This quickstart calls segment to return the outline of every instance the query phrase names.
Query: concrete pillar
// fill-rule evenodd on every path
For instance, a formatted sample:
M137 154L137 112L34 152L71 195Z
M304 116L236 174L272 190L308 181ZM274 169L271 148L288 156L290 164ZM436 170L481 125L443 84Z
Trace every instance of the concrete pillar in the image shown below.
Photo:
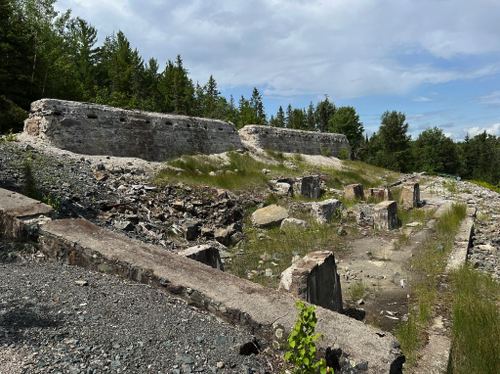
M377 229L391 230L396 227L398 223L397 212L397 203L394 201L385 201L375 205L373 213L374 225Z
M400 201L404 204L407 204L413 207L417 207L420 200L420 195L419 184L417 183L408 183L410 184L405 184L402 189L400 197Z
M337 272L335 260L333 252L325 251L319 251L317 252L311 252L302 259L296 262L282 273L279 290L285 290L291 293L297 298L322 307L338 312L343 312L340 278Z
M350 199L360 199L364 197L363 185L359 184L351 184L344 187L344 197Z

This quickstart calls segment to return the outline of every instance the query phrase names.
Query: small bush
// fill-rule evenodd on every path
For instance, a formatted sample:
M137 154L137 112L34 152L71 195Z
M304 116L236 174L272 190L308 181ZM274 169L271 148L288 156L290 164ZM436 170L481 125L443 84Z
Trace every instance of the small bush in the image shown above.
M293 365L292 373L300 374L315 373L319 372L323 374L327 372L324 359L315 360L316 352L315 341L323 335L315 332L315 326L317 319L314 311L315 305L306 306L304 302L297 300L296 305L299 310L296 322L287 340L289 349L285 353L285 360Z
M347 149L344 147L343 146L337 155L337 159L338 158L341 160L346 160L350 157L349 156Z

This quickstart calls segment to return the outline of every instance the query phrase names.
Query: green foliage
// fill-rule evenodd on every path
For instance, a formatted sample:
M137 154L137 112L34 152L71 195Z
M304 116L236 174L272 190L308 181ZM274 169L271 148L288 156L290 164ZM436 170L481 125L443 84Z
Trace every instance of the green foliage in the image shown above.
M320 148L319 150L321 155L326 157L330 157L331 153L331 152L330 148L324 146L323 143L320 143Z
M326 368L324 359L320 359L315 362L316 350L315 341L323 335L314 332L317 319L314 311L315 305L306 306L304 302L297 300L296 305L299 310L296 322L287 339L288 345L288 349L285 354L285 360L293 365L293 373L301 374L312 373L326 373Z
M417 171L425 171L429 173L442 173L444 172L454 174L458 171L459 161L458 151L456 146L451 139L445 136L442 129L435 127L433 128L428 128L420 133L417 139L412 145L413 160L414 164L413 169Z
M343 106L338 108L330 118L328 124L328 128L330 132L342 134L346 135L350 143L351 149L356 150L360 147L364 139L363 133L364 129L362 122L360 122L359 117L354 108L350 106Z
M442 281L442 275L447 262L448 255L454 242L455 235L459 227L461 220L466 216L466 206L462 204L454 204L450 211L441 216L434 228L435 232L424 242L420 244L417 255L413 256L410 263L411 295L408 304L408 321L400 323L396 332L396 336L407 359L406 365L410 367L415 364L419 354L418 348L423 344L425 337L424 330L428 325L439 294L439 286Z
M475 373L479 374L500 373L500 367L500 315L500 310L498 306L500 302L500 284L489 275L480 272L463 265L461 268L451 273L451 282L454 299L452 309L451 346L450 358L448 373L458 374Z
M58 213L60 212L60 199L57 195L57 197L55 197L50 194L45 194L41 197L41 201L46 204L51 206L57 214Z
M349 155L347 150L346 147L342 147L338 154L337 153L337 158L339 158L341 160L345 160L349 158Z

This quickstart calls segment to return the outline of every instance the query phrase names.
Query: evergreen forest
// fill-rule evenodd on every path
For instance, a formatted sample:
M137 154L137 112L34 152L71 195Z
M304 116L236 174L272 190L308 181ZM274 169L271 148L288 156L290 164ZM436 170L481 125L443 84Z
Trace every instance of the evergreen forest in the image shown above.
M405 114L395 110L382 113L379 129L369 137L364 135L364 128L355 109L350 106L337 107L327 96L315 104L311 102L307 108L294 108L289 104L268 116L265 111L261 93L255 87L248 98L223 97L218 89L215 77L208 76L206 83L193 82L179 54L161 67L156 59L143 60L137 49L132 46L122 31L108 35L98 46L97 29L83 19L72 16L70 9L62 14L54 10L55 0L0 0L0 132L20 131L31 102L43 98L85 101L125 108L228 120L240 128L247 124L258 124L278 127L345 134L349 139L352 149L351 157L379 166L403 172L423 171L456 175L465 179L485 182L500 188L500 138L485 132L456 143L446 136L441 129L436 127L423 130L415 140L409 136Z

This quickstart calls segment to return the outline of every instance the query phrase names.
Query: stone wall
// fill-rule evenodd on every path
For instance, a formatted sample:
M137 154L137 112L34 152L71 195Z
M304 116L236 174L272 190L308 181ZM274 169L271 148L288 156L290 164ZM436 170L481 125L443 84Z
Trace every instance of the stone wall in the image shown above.
M342 148L346 148L348 156L350 153L350 147L349 142L346 136L341 134L325 133L290 129L278 128L269 126L247 125L239 130L240 137L244 144L246 143L253 147L264 149L270 148L276 151L290 153L298 153L310 155L324 155L337 157Z
M136 157L151 161L163 161L189 153L215 154L234 149L242 149L243 147L234 125L226 121L123 109L98 104L66 101L51 99L42 99L31 104L30 114L24 125L24 133L46 140L56 147L78 153L92 155L105 155L123 157Z

